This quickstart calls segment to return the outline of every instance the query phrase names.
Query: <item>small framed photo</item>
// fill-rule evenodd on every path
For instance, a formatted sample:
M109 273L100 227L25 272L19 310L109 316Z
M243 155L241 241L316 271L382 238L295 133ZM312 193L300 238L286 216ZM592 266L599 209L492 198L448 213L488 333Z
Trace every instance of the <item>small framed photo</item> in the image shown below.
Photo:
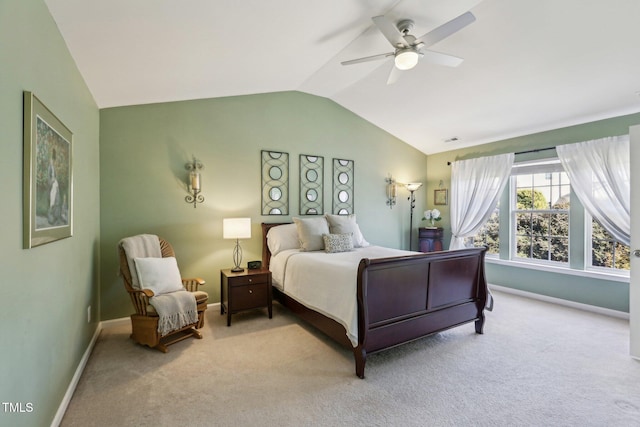
M23 190L24 242L23 247L27 249L72 236L72 208L73 204L72 183L72 133L39 99L30 92L24 91L24 165Z
M448 203L448 190L446 189L437 189L435 190L434 191L434 205L447 205Z

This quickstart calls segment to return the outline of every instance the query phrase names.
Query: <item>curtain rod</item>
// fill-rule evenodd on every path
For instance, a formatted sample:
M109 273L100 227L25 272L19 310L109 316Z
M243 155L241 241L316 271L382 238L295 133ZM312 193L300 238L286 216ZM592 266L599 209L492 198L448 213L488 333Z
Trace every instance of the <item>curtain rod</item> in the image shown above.
M514 154L516 155L532 153L550 150L554 150L557 148L554 146L550 147L542 148L538 149L534 149L525 151L515 152ZM450 161L449 160L446 164L450 166L453 163Z
M554 146L550 147L537 149L534 149L525 151L517 152L513 153L516 155L522 154L533 153L543 151L551 150L555 150L557 148Z

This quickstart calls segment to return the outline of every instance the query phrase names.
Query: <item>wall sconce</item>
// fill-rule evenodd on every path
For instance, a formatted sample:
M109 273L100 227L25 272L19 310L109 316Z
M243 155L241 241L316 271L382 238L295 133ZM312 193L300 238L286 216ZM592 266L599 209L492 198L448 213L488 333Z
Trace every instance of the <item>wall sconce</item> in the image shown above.
M387 184L386 189L387 200L386 203L391 209L396 203L396 196L397 188L396 181L390 174L385 180Z
M410 191L410 197L407 199L410 200L410 241L409 250L413 249L412 248L413 224L413 211L415 207L415 197L414 192L419 189L422 185L422 183L409 183L405 185L408 191Z
M234 268L230 270L233 272L241 272L245 270L240 267L242 259L242 250L239 244L239 239L246 239L251 238L251 222L250 218L230 218L226 219L223 219L223 239L236 239L236 243L233 254Z
M189 193L185 198L186 203L193 203L194 209L198 205L196 204L204 202L204 198L202 194L200 194L201 190L201 179L200 172L203 168L203 164L194 157L192 162L185 164L185 168L189 171L187 186Z

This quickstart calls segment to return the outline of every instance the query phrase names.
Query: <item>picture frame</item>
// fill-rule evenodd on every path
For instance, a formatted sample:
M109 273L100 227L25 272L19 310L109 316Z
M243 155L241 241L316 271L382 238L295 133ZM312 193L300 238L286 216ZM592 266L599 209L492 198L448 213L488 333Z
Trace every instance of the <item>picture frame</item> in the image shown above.
M447 205L448 203L448 190L446 189L437 189L435 190L434 191L434 205Z
M23 247L28 249L72 236L73 195L72 144L73 134L32 92L24 91L23 96L24 110L23 127Z

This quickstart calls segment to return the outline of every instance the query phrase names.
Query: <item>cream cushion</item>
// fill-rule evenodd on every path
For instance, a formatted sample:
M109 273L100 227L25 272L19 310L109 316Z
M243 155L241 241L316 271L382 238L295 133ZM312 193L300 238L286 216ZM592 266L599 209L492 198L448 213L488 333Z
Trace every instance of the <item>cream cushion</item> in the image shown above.
M272 256L276 255L283 250L294 249L300 248L300 243L298 237L298 233L296 224L284 224L286 225L281 225L270 228L267 234L267 245Z
M339 215L325 214L331 234L352 234L353 247L365 247L370 245L364 238L356 221L356 214L344 215Z
M156 295L172 292L184 289L177 263L176 258L172 257L159 258L153 257L147 257L145 258L134 258L134 260L141 289L149 289Z
M324 249L323 234L330 234L327 221L324 217L304 218L295 218L294 216L293 220L297 228L298 237L300 244L301 251L315 251Z

